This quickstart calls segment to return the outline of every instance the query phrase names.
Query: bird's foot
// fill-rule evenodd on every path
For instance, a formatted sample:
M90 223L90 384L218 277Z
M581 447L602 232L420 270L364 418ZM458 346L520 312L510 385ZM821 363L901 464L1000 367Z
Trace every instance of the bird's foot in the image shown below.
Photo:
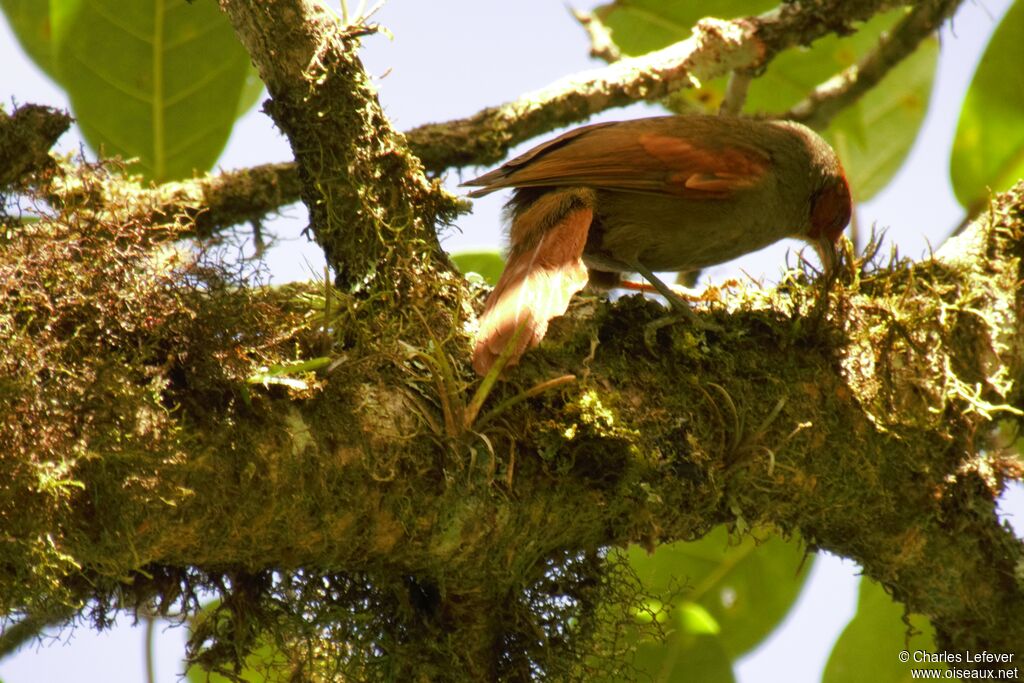
M655 274L640 263L634 264L636 271L646 279L653 290L665 297L674 311L673 315L657 319L645 327L644 336L645 344L649 350L653 349L654 336L659 329L683 321L698 329L706 331L711 330L721 330L719 326L702 319L693 312L686 299L695 300L702 300L699 295L694 297L693 290L679 286L671 287L658 278Z
M655 350L656 336L658 331L664 328L681 323L687 323L691 328L706 332L711 331L719 332L723 329L720 325L701 318L683 303L683 308L675 306L672 313L658 318L644 326L643 335L644 345L652 355L657 355Z

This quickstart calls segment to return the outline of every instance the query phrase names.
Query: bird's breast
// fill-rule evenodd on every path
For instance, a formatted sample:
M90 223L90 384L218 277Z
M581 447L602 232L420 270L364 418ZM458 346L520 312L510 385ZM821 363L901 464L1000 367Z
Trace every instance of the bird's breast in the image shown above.
M688 271L721 263L762 248L782 238L796 234L801 223L797 207L779 206L780 198L772 193L753 192L724 199L690 199L657 194L599 191L595 214L584 252L584 259L588 266L602 270L629 271L637 262L655 271Z

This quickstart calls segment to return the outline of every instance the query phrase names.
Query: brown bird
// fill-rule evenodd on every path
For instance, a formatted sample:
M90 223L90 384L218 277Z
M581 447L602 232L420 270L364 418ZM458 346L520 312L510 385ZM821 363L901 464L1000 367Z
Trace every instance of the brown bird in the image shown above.
M544 337L549 320L564 313L572 296L590 281L612 287L622 273L637 272L674 303L679 301L653 271L690 271L727 261L790 236L815 244L826 262L851 215L851 197L841 164L831 147L812 130L794 122L688 114L581 126L539 146L464 185L481 186L469 196L478 197L503 188L516 188L506 208L511 220L508 262L480 317L473 359L474 369L483 376L512 341L510 365Z

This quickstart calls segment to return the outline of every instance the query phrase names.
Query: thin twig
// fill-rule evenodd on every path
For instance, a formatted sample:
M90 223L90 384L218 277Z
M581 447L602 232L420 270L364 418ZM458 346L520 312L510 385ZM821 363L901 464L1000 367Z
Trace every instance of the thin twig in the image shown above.
M595 58L601 59L610 64L615 62L622 58L622 54L612 37L611 33L607 26L594 12L572 8L569 8L573 15L584 29L590 41L590 55Z
M742 109L752 77L749 72L735 71L730 77L719 111L720 115L738 115Z

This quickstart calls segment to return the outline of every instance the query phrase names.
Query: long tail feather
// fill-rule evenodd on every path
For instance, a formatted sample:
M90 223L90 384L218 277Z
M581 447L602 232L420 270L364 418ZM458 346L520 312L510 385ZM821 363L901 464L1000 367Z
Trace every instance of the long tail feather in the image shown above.
M473 357L473 367L481 375L485 375L497 358L514 337L516 346L508 364L513 366L525 351L537 345L544 336L550 319L564 314L573 295L585 286L588 278L582 255L593 213L591 208L574 208L566 212L551 225L532 233L530 225L524 226L521 222L535 220L536 212L531 210L517 217L512 230L513 237L522 236L518 243L514 241L505 270L487 301L480 319ZM516 331L521 324L524 330L516 337Z

